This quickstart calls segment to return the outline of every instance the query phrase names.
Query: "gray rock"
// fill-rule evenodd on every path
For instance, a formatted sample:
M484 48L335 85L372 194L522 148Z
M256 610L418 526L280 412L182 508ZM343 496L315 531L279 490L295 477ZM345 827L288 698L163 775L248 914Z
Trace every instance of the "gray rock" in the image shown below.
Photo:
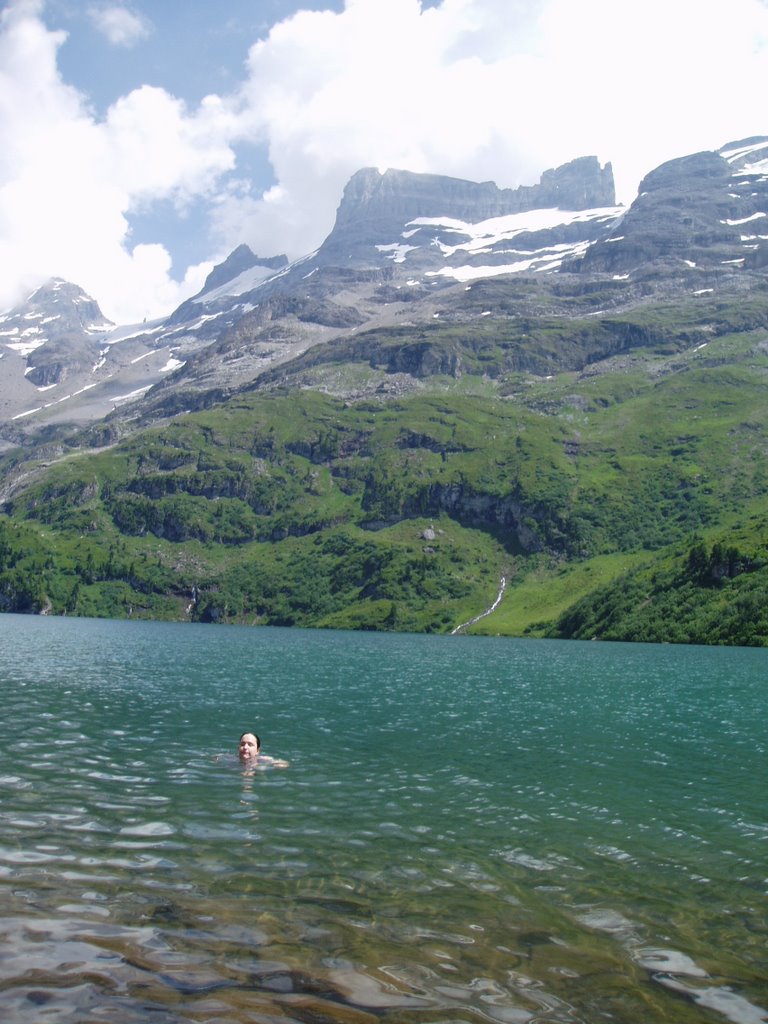
M689 279L701 276L702 271L715 272L722 278L744 269L759 269L767 264L763 240L748 238L750 218L764 218L768 213L768 174L757 164L768 159L768 138L755 138L725 145L719 152L702 152L666 162L648 174L641 182L638 197L621 221L568 269L587 274L633 274L640 270L647 276L649 268L658 264L668 282L681 275ZM758 233L768 234L767 219L765 227Z

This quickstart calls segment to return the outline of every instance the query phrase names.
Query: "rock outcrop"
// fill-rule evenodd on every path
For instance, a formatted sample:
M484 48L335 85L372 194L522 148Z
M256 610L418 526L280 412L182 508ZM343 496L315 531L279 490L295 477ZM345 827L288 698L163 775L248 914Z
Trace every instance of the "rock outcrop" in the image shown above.
M288 265L288 260L286 256L282 255L266 258L258 257L246 244L240 244L222 263L215 266L208 276L197 298L231 281L239 275L253 267L260 266L272 271L277 271Z
M390 169L382 173L374 168L365 168L353 175L345 188L337 214L334 229L318 251L317 262L321 263L351 257L381 264L382 257L376 246L398 237L412 221L422 218L452 219L474 224L494 218L546 208L575 211L615 206L615 189L611 164L601 167L596 157L589 156L577 159L558 168L545 171L538 185L501 190L492 182L479 183L433 174L418 174L404 170Z
M592 246L582 259L568 267L585 274L606 273L620 275L640 273L646 276L657 268L668 277L691 270L724 276L745 269L758 269L768 262L768 138L757 137L725 146L717 152L702 152L666 162L648 174L641 182L638 197L624 217L605 238Z

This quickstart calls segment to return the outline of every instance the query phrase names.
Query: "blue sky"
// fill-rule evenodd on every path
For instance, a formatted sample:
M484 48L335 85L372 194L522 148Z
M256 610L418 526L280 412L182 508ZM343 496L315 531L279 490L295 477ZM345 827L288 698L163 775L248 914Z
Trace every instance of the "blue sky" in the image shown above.
M546 169L588 153L613 164L620 201L631 203L643 174L667 159L768 131L764 99L768 70L768 7L763 0L462 0L8 0L0 5L0 310L8 308L52 275L84 286L113 320L123 323L167 313L198 288L210 268L243 241L262 255L302 256L320 244L331 228L345 182L361 166L391 166L513 185L534 183Z
M58 0L46 5L46 24L67 31L67 39L59 52L59 67L64 79L82 91L100 118L117 98L144 84L160 87L194 107L209 93L226 94L236 91L242 78L251 43L267 35L272 25L306 8L343 10L343 3L314 5L296 0L231 0L221 4L208 0L163 0L132 5L96 4ZM172 247L173 269L182 275L186 266L206 260L210 256L206 225L207 202L191 203L180 216L172 201L158 200L145 209L138 209L131 215L131 242L135 244L164 240ZM265 143L239 144L237 152L238 172L252 181L254 189L264 190L276 184ZM121 43L112 42L96 12L123 9L134 17L135 30Z
M220 4L211 0L153 0L136 4L89 3L78 0L54 0L45 6L45 23L67 32L67 39L59 52L59 68L64 79L84 92L98 117L103 117L114 101L142 84L156 86L194 106L210 93L225 94L236 92L242 79L250 45L268 34L272 26L302 10L343 12L343 0L333 3L316 3L294 0L228 0ZM157 200L147 208L135 209L130 218L130 243L135 244L164 241L171 251L174 273L184 275L185 267L206 261L211 255L207 229L207 201L192 202L180 213L172 201ZM255 192L276 185L265 142L242 143L237 148L238 174L249 179ZM99 20L99 12L126 11L131 17L111 23L113 36L122 30L124 42L110 41L109 25Z

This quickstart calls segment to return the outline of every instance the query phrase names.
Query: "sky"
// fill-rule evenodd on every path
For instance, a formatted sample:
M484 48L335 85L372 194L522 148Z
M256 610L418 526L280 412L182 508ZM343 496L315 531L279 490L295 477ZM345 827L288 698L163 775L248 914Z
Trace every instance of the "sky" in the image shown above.
M0 311L7 310L54 275L79 285L95 298L108 317L121 325L165 315L199 289L211 268L243 241L262 257L285 253L292 260L313 251L330 232L346 181L359 167L394 167L514 186L536 183L544 170L588 154L614 168L618 201L631 204L643 176L664 161L768 131L768 0L420 0L33 0L0 0Z

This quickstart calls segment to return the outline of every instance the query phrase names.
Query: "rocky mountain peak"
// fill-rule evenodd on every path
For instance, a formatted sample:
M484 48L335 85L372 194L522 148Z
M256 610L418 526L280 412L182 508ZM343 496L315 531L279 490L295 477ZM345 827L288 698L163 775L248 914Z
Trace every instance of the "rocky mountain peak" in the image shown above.
M27 299L0 318L0 344L21 355L26 356L47 343L93 338L110 330L115 325L104 316L97 302L80 287L59 278L52 278L39 288Z
M288 265L288 260L285 255L263 258L253 253L249 246L244 243L235 248L223 262L216 265L207 277L203 287L199 294L202 295L227 283L253 267L262 267L269 270L279 270Z
M603 168L595 156L584 156L554 169L547 170L541 175L540 183L532 197L535 201L537 207L547 207L552 206L559 209L576 211L614 206L616 202L612 164L607 162Z
M103 315L97 302L80 287L59 278L53 278L40 287L25 301L0 318L0 356L9 356L0 397L4 405L7 399L12 408L26 389L48 390L70 378L89 373L99 358L101 343L114 324Z
M638 273L663 278L669 286L681 278L700 277L701 293L712 286L713 280L768 266L768 137L757 136L727 144L716 151L705 151L667 161L646 175L640 184L638 198L610 234L593 246L575 268L584 273L609 272L625 280Z
M704 151L665 162L645 176L639 186L639 194L648 193L663 189L683 189L688 192L698 187L708 187L714 182L723 182L730 176L729 163L719 154L709 151Z
M397 220L401 222L418 217L448 216L475 223L489 218L543 208L557 208L565 210L581 210L615 205L615 188L611 163L601 167L596 157L588 155L543 173L538 185L513 188L500 188L492 181L479 183L435 174L423 174L397 169L381 172L374 168L363 168L351 177L344 191L338 211L334 232L352 223L359 227L364 220L376 222Z
M468 224L478 224L495 218L548 209L578 212L615 206L615 189L611 164L601 167L596 157L588 155L544 172L538 185L500 188L493 181L475 182L446 176L391 169L381 172L374 168L363 168L351 177L344 191L333 230L318 252L318 262L347 264L351 258L366 266L379 266L382 262L382 246L391 248L399 238L406 237L410 226L418 220L459 221Z

